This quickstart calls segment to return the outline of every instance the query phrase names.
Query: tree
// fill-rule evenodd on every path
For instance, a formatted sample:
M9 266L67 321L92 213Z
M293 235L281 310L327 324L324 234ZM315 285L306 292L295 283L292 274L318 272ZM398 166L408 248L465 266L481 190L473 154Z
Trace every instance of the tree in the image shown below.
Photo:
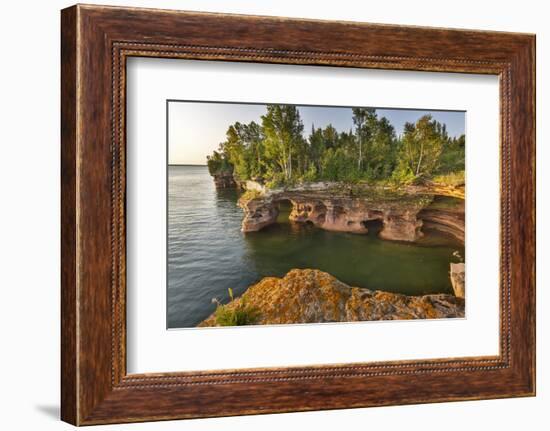
M260 124L253 121L247 124L236 122L228 127L225 140L214 153L206 158L210 173L229 172L240 180L263 179L271 186L288 184L297 181L311 181L326 180L352 182L364 180L373 181L383 181L391 178L397 182L418 181L436 176L440 178L463 178L465 149L465 135L449 138L445 125L438 122L428 115L423 116L415 123L405 123L403 135L397 138L394 127L386 117L379 118L375 108L352 108L352 118L354 127L347 132L339 132L330 124L323 128L316 128L313 124L308 139L303 135L304 127L297 107L286 105L268 105Z
M322 128L316 128L312 123L312 129L310 135L308 139L309 145L309 160L313 165L317 174L322 175L322 157L325 150L325 145Z
M207 156L207 165L210 175L214 175L223 173L232 174L233 172L233 165L229 161L225 155L215 150L212 155Z
M363 164L363 160L368 151L367 146L372 135L372 126L376 119L376 112L374 108L352 108L353 118L353 122L356 128L356 133L358 149L358 170L362 172Z
M440 157L445 144L448 138L445 128L443 127L429 115L425 115L418 120L416 124L406 123L404 127L404 133L401 140L401 150L399 156L399 160L401 173L411 176L414 180L424 177L428 177L434 173L439 166Z
M370 156L367 162L368 163L367 170L369 175L373 178L386 178L390 176L395 167L396 157L396 137L394 128L386 118L382 117L373 124L373 129L371 134L370 151Z
M259 124L253 121L248 124L235 123L235 129L239 140L242 144L242 160L246 167L245 171L247 172L249 177L261 177L263 173L263 168L264 168L262 160L264 151L263 146L263 135L262 130Z
M328 149L329 148L336 149L338 145L338 133L336 129L331 125L333 124L329 124L323 129L322 134L324 147Z
M285 105L268 105L266 114L262 117L262 126L265 138L265 147L266 155L271 163L271 168L278 170L283 173L285 180L291 180L293 173L293 159L304 146L304 139L302 133L304 127L298 110L295 106Z
M452 172L464 171L465 167L465 135L461 135L461 136L448 139L444 146L440 160L440 165L438 171L439 173L444 174Z
M242 125L238 121L228 127L226 134L226 141L222 142L219 147L220 152L225 155L234 168L234 174L240 178L246 178L248 175L248 166L244 155L245 151L245 146L239 134Z
M262 131L260 125L252 121L248 124L244 124L237 122L229 126L226 133L226 140L220 144L218 152L224 157L232 167L235 176L241 179L247 179L262 176L264 170L263 157L263 140ZM212 158L214 160L217 156L214 154L207 159Z
M323 178L330 181L354 182L360 177L355 163L355 159L352 155L347 153L342 147L336 149L330 148L324 153L323 160Z

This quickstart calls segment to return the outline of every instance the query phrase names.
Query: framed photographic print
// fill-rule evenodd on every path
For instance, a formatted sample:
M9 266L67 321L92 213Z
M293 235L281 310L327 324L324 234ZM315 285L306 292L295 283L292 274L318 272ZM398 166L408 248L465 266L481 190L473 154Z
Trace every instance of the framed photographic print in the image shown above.
M526 396L535 394L535 116L534 35L81 5L62 10L62 420L80 425Z

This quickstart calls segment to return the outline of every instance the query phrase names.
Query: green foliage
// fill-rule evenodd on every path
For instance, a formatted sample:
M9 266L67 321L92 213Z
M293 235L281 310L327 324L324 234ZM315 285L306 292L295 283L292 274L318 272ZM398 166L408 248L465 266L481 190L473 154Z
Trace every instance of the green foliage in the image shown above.
M274 170L282 172L285 180L290 180L296 173L301 173L301 163L306 145L302 135L304 127L300 117L299 112L296 106L284 105L268 105L266 115L262 116L262 125L265 138L264 143L266 156L270 164L269 169L272 173Z
M403 175L412 176L416 180L420 178L429 178L439 167L440 157L446 140L448 139L444 126L432 119L431 115L425 115L418 120L416 124L406 123L404 129L404 133L401 142L401 146L398 157L398 169Z
M414 184L417 180L417 178L410 169L408 169L405 165L401 164L393 171L391 178L392 182L397 185L401 184L405 185Z
M276 172L270 171L269 179L266 183L266 186L271 189L273 189L283 187L289 183L286 179L284 173L275 171Z
M438 172L441 173L446 173L460 171L464 171L465 167L465 136L461 135L460 137L450 139L446 141L440 158L440 166Z
M230 308L229 306L218 303L215 313L216 323L220 326L236 326L251 325L257 322L259 315L259 309L247 305L243 297L236 306ZM233 291L230 287L228 290L231 301L234 301Z
M241 195L241 199L246 200L251 200L262 196L262 194L260 191L256 190L247 190Z
M323 157L322 164L323 173L322 178L326 180L332 181L355 182L360 180L361 178L360 172L356 164L356 160L342 148L335 149L329 148L325 153Z
M213 175L224 173L229 173L230 175L233 171L233 165L230 163L225 154L223 155L216 151L215 150L211 156L207 156L207 166L210 174Z
M308 168L306 172L305 171L302 178L304 182L313 182L317 180L318 178L318 172L316 167L315 164L311 163Z
M304 127L297 107L288 105L268 105L265 114L261 118L261 124L254 122L247 124L235 123L228 128L225 141L220 146L208 159L208 166L211 173L230 172L239 180L263 180L269 188L283 187L302 182L325 181L336 181L349 183L366 182L401 184L419 183L431 179L435 176L451 179L449 174L464 171L465 155L465 137L449 138L445 126L426 115L414 123L406 123L402 137L397 137L394 128L385 117L379 118L374 108L353 108L351 112L354 128L348 132L339 132L330 124L323 128L312 128L306 140Z

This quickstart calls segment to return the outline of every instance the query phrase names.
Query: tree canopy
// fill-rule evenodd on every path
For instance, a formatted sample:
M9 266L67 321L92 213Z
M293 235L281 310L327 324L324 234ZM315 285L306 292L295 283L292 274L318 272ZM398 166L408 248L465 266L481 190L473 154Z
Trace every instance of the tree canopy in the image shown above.
M262 180L272 187L299 182L324 180L349 182L366 181L391 181L397 183L409 183L426 181L436 176L443 178L449 174L463 173L465 161L465 136L449 137L445 126L428 115L423 116L415 123L405 123L403 135L397 136L394 128L387 118L378 116L374 108L352 108L353 128L346 132L339 132L330 124L323 128L317 128L313 125L307 137L304 132L304 126L297 107L289 105L267 105L265 115L261 116L261 123L252 122L248 124L234 123L228 127L225 141L220 144L219 149L207 157L208 168L212 175L223 173L232 174L239 180Z

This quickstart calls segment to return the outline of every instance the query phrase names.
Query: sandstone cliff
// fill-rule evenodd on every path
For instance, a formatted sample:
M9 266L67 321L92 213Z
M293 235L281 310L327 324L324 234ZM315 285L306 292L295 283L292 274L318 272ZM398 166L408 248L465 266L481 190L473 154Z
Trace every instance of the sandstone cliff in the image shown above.
M213 176L213 177L216 188L233 188L237 187L237 184L234 178L232 173L228 172L221 172L219 173L211 175Z
M307 269L293 269L282 278L270 277L263 278L260 282L250 287L241 297L234 300L226 306L230 309L237 307L245 300L248 307L253 307L258 313L256 324L282 324L305 323L341 322L412 319L423 319L464 317L464 299L445 294L410 296L349 286L327 273L319 270ZM214 314L198 325L202 327L216 326L216 319Z
M453 236L464 244L465 238L465 207L463 199L450 200L437 196L432 203L418 213L417 217L422 220L423 225L423 229L431 229L446 233Z
M320 228L327 230L357 233L368 233L367 223L376 220L382 224L379 234L382 239L414 242L423 236L423 226L427 229L435 229L452 235L464 242L464 200L454 199L458 204L444 205L434 200L434 194L429 194L429 189L416 187L397 191L364 187L358 190L321 184L316 187L311 186L284 190L259 191L251 197L246 195L238 201L244 213L242 232L258 231L276 222L281 202L288 201L293 206L288 220L301 223L310 223Z

